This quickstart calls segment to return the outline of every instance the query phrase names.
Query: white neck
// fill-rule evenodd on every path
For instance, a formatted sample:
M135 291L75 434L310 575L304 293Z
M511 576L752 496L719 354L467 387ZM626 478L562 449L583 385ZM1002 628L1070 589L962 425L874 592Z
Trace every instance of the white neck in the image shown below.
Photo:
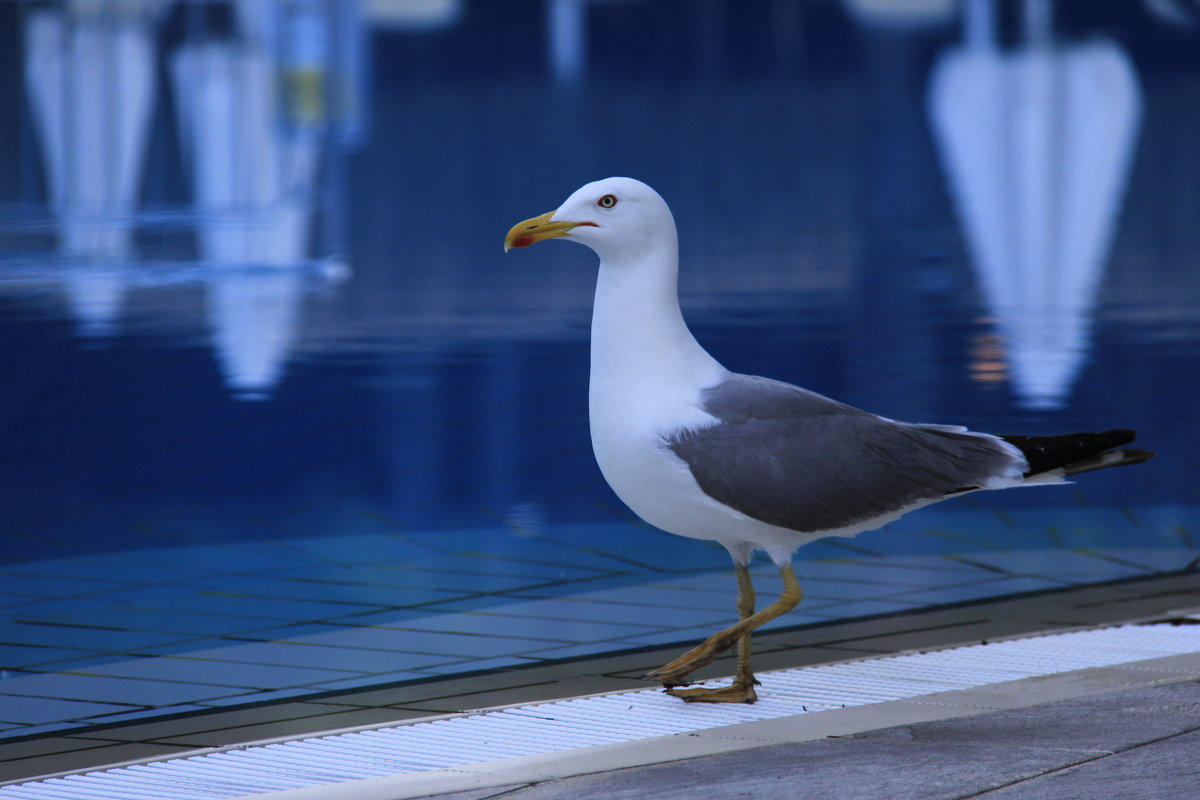
M677 251L674 241L666 241L662 246L638 255L637 262L601 262L594 305L591 335L590 405L594 421L598 415L617 413L653 419L680 403L695 403L700 389L717 381L726 371L698 344L684 322L677 298Z

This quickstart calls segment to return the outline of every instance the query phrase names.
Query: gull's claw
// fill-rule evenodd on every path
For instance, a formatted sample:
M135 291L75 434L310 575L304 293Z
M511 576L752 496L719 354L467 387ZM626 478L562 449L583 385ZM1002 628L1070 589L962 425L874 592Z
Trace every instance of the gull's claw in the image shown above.
M674 688L666 688L666 693L690 703L694 702L711 703L743 703L748 704L756 702L757 696L753 686L759 682L752 677L747 681L739 680L728 686L716 688L694 688L690 689Z

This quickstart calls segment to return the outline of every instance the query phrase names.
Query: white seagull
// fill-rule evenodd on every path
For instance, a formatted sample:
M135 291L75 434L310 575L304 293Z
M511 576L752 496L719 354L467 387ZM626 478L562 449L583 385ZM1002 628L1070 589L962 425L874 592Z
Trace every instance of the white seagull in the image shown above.
M965 492L1060 482L1082 472L1145 461L1155 454L1144 450L1112 449L1135 439L1127 430L1042 437L990 435L955 426L903 423L869 413L795 386L765 378L731 373L704 350L685 325L677 295L678 241L673 217L665 201L651 187L631 178L615 177L590 183L577 190L556 210L514 225L505 238L505 250L561 237L586 245L600 256L591 332L589 410L592 445L599 468L617 496L647 523L677 535L718 541L730 552L737 573L739 621L646 677L663 682L670 694L692 702L755 702L755 683L750 664L750 632L796 607L803 596L790 562L799 546L827 536L848 536L878 528L912 510ZM756 612L748 561L755 550L764 551L781 571L785 589L778 601ZM732 684L721 688L680 688L688 674L712 661L737 643L737 672Z

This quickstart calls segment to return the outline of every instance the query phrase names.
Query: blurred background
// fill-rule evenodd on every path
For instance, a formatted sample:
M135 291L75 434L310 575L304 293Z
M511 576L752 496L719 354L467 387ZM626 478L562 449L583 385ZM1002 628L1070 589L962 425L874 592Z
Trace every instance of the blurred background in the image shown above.
M552 209L583 182L615 174L642 178L668 199L681 230L683 309L700 341L731 369L788 380L893 418L1020 434L1131 427L1160 458L1140 468L1088 475L1075 487L963 498L848 542L820 543L800 552L801 572L821 580L790 625L1193 568L1200 553L1200 147L1200 4L1189 0L268 0L0 0L0 602L0 737L573 656L684 639L734 615L727 561L719 548L650 531L619 505L594 467L587 430L587 335L596 259L587 249L550 244L504 256L501 237L514 222ZM705 616L695 611L701 587L725 593Z

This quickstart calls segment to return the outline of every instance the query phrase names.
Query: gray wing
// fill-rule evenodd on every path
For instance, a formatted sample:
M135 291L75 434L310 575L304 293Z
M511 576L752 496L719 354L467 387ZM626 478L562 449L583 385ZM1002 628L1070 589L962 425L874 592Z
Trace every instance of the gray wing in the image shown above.
M702 407L721 422L710 427L681 430L667 439L667 445L686 463L703 491L713 498L763 522L804 532L835 530L867 522L924 501L939 499L953 493L979 487L1000 476L1020 476L1025 466L1011 448L994 437L964 432L960 429L893 422L790 385L758 377L735 375L702 393Z

